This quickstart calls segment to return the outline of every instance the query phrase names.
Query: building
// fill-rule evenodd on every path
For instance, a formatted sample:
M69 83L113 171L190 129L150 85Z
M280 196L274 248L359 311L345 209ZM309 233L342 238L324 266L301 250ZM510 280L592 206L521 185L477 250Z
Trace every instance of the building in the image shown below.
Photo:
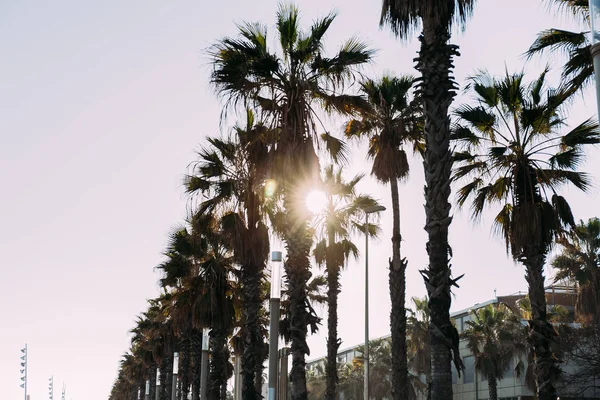
M460 347L460 353L464 363L465 369L459 378L453 365L452 372L454 400L484 400L489 398L487 378L475 371L475 361L466 346L466 341L461 340ZM514 373L515 367L519 360L515 359L498 384L498 397L502 400L525 400L534 399L534 394L525 381L525 376L516 377ZM519 313L518 302L526 296L526 292L520 292L505 296L499 296L483 303L478 303L469 308L452 313L451 317L459 333L462 333L467 326L466 322L472 319L471 311L484 307L490 304L502 303ZM549 310L558 305L562 306L568 310L570 321L573 321L577 297L576 287L561 285L551 285L546 288L546 299ZM361 353L357 351L358 345L338 352L338 363L349 363L355 357ZM590 385L588 389L584 391L585 398L595 398L600 399L600 376L597 381ZM307 368L312 371L322 371L325 361L324 357L312 361L307 364ZM560 365L566 372L574 372L574 367L567 363ZM379 339L388 339L388 336ZM527 360L522 360L525 364ZM569 398L563 396L562 399Z

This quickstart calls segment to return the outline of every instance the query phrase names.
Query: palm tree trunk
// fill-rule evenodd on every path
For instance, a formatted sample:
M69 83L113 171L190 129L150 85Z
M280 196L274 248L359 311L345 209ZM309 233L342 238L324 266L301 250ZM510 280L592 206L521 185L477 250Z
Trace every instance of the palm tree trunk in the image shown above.
M306 368L305 355L309 353L309 348L306 339L311 316L308 310L308 301L306 287L311 275L310 270L310 251L312 239L305 221L299 221L293 216L294 204L288 196L284 199L284 206L288 214L286 224L285 238L287 253L287 260L284 264L288 287L289 305L290 335L291 344L290 349L292 357L292 367L290 372L291 386L291 400L306 400L308 396L306 381Z
M452 399L451 351L458 351L458 340L453 344L454 329L450 321L451 289L452 283L449 261L450 249L448 241L448 228L451 222L449 197L451 192L450 179L452 160L449 146L450 132L450 121L448 110L455 94L456 85L451 74L453 66L453 57L458 54L456 46L448 44L450 37L447 21L439 21L432 11L430 15L423 15L423 33L419 38L421 45L416 67L422 76L418 89L424 105L426 150L424 155L426 230L428 234L427 250L429 258L429 265L427 270L421 272L424 278L429 298L432 381L432 400Z
M202 360L202 339L201 332L197 329L194 328L192 332L191 341L191 352L193 361L192 368L192 400L199 400L200 384L201 358Z
M225 330L213 328L210 333L212 352L210 362L210 368L207 399L212 400L221 400L221 395L222 387L226 385L227 381L227 364L229 356L227 348L227 334Z
M526 277L529 287L528 292L531 304L531 319L529 323L529 340L534 354L534 364L533 368L537 390L537 399L542 400L556 400L557 396L554 382L560 372L550 346L556 339L557 334L552 326L547 320L547 308L544 285L544 276L543 271L546 255L545 249L540 246L532 246L524 249L523 256L519 259L526 266Z
M337 331L338 318L337 311L338 297L340 290L339 279L340 269L333 257L334 246L335 242L335 232L330 229L328 236L326 263L328 290L327 294L328 300L328 321L327 358L325 370L326 374L326 387L325 398L328 400L337 400L337 384L338 380L337 367L337 354L340 344Z
M406 284L405 279L406 261L401 259L401 254L400 211L398 182L395 178L390 181L392 203L393 221L392 244L392 258L390 262L389 282L389 286L391 301L391 337L392 371L391 381L392 391L392 398L395 400L404 400L408 399L408 388L409 382L408 377L407 358L406 335L406 321L405 298Z
M261 298L260 281L261 277L260 268L257 263L248 263L242 267L241 275L242 285L242 292L241 290L244 317L243 338L243 349L241 366L242 368L242 398L245 400L259 400L261 397L260 391L256 391L256 373L262 374L262 363L263 359L261 356L264 352L264 344L260 326L259 313L261 306Z
M151 400L155 400L155 395L157 387L156 386L156 369L157 365L153 364L150 369L150 376L149 374L150 386L149 397Z
M498 400L497 385L497 381L495 376L489 373L488 378L489 399L490 400Z
M180 342L181 363L180 374L181 388L180 392L183 399L187 400L190 387L189 373L190 361L190 349L191 343L190 338L191 332L188 328L184 333Z
M160 367L160 397L159 395L160 400L170 400L170 379L169 381L170 375L169 370L170 370L169 366L170 364L172 369L172 363L170 362L170 358L167 356L162 359Z

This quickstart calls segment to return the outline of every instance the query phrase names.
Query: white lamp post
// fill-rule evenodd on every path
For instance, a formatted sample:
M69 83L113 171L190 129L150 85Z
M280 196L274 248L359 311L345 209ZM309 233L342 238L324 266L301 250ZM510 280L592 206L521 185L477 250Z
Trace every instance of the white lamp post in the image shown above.
M369 302L368 259L369 261L368 246L369 241L368 237L369 215L373 213L380 212L387 209L383 206L378 205L376 206L368 207L364 208L365 216L365 338L363 358L364 358L364 392L363 396L364 400L369 400Z
M173 363L172 384L172 391L171 400L177 400L177 380L179 361L179 354L178 352L174 352Z
M596 84L597 106L599 110L599 118L600 116L600 0L589 0L589 7L591 27L592 44L591 49Z
M160 398L160 369L158 368L156 368L156 374L155 393L155 400L159 400Z
M209 338L210 328L203 328L202 335L202 350L201 371L200 394L200 400L206 400L208 390L207 386L208 378L208 366L209 360L208 356L209 348Z
M271 254L271 282L270 305L270 321L269 344L269 364L268 387L268 400L275 400L277 391L277 379L278 343L280 311L281 281L281 272L282 252L274 250Z

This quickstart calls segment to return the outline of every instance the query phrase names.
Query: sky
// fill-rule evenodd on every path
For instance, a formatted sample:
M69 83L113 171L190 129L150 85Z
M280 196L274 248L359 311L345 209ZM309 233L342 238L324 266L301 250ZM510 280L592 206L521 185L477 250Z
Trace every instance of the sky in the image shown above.
M258 20L273 28L276 2L227 0L217 2L179 1L17 1L0 0L0 243L1 265L0 382L5 400L23 399L19 378L20 348L29 344L29 392L32 400L46 399L48 377L54 376L57 389L66 384L68 400L106 400L116 374L120 357L127 349L135 317L158 292L156 267L161 261L168 233L185 218L188 203L182 187L182 178L205 136L219 134L220 104L208 82L209 66L206 49L220 37L235 34L235 22ZM456 61L456 77L461 86L465 77L483 67L495 74L523 69L523 54L540 30L554 26L578 28L566 18L558 18L539 0L480 0L465 32L456 32L452 42L459 44L461 55ZM501 240L491 235L489 217L474 225L466 212L453 209L454 219L450 233L453 275L466 274L455 293L452 309L459 310L500 295L527 290L522 268L508 258ZM379 77L383 72L412 74L417 41L398 42L386 29L378 29L380 2L317 0L298 0L304 25L334 9L339 13L326 40L331 49L349 37L358 36L379 50L373 64L366 68L365 74ZM426 294L418 270L426 266L423 196L424 179L420 162L412 159L410 179L401 185L403 255L408 258L407 297ZM370 246L371 337L389 333L389 299L387 281L387 260L391 253L390 237L391 215L389 211L382 217L383 235ZM343 272L339 314L339 333L345 348L363 341L363 258ZM577 218L593 217L600 195L596 186L588 195L565 190ZM569 114L569 123L574 125L597 113L592 90L576 100ZM356 147L346 176L370 170L363 147ZM367 178L360 188L390 206L389 189ZM311 359L325 354L326 328L310 339ZM584 169L593 173L600 169L600 153L594 148ZM532 78L547 60L534 60L525 65ZM332 133L340 129L340 121L330 120ZM469 99L461 94L454 105Z

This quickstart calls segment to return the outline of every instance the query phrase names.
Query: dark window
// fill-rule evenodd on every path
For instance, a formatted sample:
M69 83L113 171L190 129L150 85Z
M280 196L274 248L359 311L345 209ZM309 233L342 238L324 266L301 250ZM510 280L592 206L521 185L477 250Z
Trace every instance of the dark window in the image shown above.
M474 382L475 375L474 366L474 357L472 356L467 356L469 357L464 357L463 361L465 366L463 381L463 383L470 383Z

